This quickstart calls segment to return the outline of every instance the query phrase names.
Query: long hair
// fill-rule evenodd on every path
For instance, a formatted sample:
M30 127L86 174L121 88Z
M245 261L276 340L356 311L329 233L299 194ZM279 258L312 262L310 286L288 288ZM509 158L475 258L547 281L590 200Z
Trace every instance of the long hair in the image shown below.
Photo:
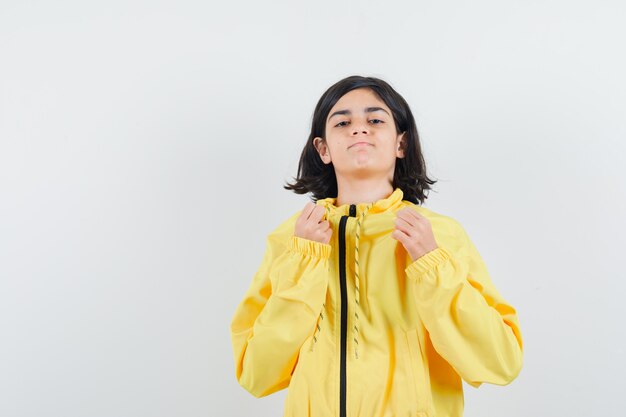
M315 137L325 138L326 120L330 111L340 98L351 90L362 88L369 88L391 109L397 134L406 132L405 137L404 158L396 158L395 167L392 186L403 190L403 199L421 205L427 197L426 192L438 181L428 178L426 171L426 164L422 153L415 121L409 106L402 96L398 93L386 82L378 78L353 75L345 78L332 85L320 98L314 111L310 133L301 155L295 182L284 185L285 189L293 191L297 194L305 194L311 192L313 201L330 197L338 197L337 181L333 164L324 164L315 148L313 141Z

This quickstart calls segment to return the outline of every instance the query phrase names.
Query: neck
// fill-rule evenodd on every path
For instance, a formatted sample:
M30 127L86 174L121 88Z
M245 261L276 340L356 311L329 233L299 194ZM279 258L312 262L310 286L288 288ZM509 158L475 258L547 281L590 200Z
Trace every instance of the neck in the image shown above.
M394 190L392 185L388 180L382 181L379 179L363 179L357 180L351 179L350 181L338 179L338 196L334 205L338 207L345 204L350 204L371 203L388 197Z

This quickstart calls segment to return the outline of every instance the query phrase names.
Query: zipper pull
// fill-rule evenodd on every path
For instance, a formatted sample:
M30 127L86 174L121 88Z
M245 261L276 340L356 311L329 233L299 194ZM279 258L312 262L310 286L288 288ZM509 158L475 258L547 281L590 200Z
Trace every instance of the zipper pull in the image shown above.
M356 217L356 204L351 204L349 208L349 216L352 217Z

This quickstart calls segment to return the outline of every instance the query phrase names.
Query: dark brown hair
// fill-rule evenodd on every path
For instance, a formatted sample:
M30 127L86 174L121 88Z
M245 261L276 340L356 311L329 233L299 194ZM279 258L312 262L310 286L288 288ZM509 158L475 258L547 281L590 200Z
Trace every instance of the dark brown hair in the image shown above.
M313 141L315 137L325 138L326 119L331 109L343 95L354 89L367 88L371 90L389 107L392 112L397 133L406 132L405 138L404 158L397 158L392 185L394 189L399 187L403 192L403 199L421 205L428 196L424 193L438 181L428 178L424 158L422 154L416 124L409 106L402 96L398 93L386 82L378 78L353 75L345 78L332 85L321 97L316 105L312 119L311 131L300 158L297 176L294 183L285 183L284 188L299 194L313 193L313 201L330 197L336 198L338 194L337 181L333 164L324 164L314 146Z

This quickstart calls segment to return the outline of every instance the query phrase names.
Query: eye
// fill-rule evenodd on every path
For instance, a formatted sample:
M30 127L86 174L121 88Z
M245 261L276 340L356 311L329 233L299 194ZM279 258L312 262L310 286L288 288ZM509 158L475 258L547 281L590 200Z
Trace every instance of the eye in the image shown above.
M347 121L343 121L334 126L336 127L340 127L347 126L345 125L350 122ZM379 122L377 123L372 123L375 124L379 124L384 123L382 120L378 119L372 119L371 122Z

